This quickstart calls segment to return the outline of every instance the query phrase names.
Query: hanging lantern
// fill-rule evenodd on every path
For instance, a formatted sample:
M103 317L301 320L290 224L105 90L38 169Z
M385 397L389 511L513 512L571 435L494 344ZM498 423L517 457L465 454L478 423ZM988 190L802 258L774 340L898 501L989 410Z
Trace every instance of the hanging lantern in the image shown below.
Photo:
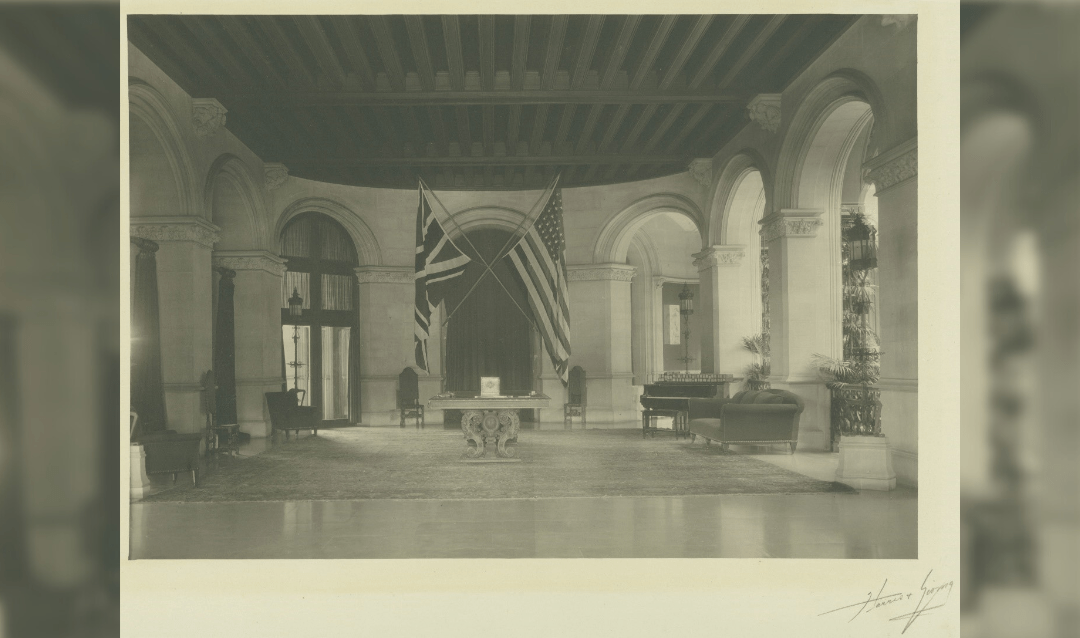
M685 284L678 296L680 300L680 313L684 315L693 315L693 304L694 294L689 288L688 284Z
M288 300L290 317L300 317L302 314L302 309L303 299L300 297L296 288L295 287L292 295Z
M845 230L846 240L849 250L849 267L853 270L869 270L877 267L876 242L876 231L873 226L866 223L865 219L860 216L854 219L852 224Z

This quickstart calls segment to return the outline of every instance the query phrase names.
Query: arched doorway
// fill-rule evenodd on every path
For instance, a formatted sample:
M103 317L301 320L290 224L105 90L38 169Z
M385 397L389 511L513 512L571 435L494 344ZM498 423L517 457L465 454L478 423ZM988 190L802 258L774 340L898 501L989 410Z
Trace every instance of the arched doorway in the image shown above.
M493 263L512 236L506 230L495 228L478 228L455 240L457 246L473 260L456 287L444 300L443 313L447 316L445 365L447 390L479 392L480 376L498 376L501 380L501 393L508 395L527 394L535 388L535 381L540 375L540 352L539 335L533 326L530 306L513 270L503 259ZM446 418L447 427L460 428L460 419L449 413ZM535 422L533 410L522 410L521 415L522 422ZM485 275L484 261L492 265L492 272Z
M281 256L287 260L282 290L282 359L287 385L303 391L302 404L317 406L324 427L347 425L358 421L360 414L358 362L358 296L355 269L358 264L355 247L345 229L331 218L320 213L308 212L293 217L284 228L281 238ZM302 300L300 316L293 316L289 309L289 300L295 292Z

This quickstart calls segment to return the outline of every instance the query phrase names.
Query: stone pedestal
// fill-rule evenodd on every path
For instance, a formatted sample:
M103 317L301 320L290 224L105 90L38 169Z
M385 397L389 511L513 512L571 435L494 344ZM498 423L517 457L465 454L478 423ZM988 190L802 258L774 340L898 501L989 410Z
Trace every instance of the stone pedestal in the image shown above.
M858 489L865 489L886 491L896 488L896 476L893 468L891 451L887 437L855 436L842 436L840 444L840 459L836 475L836 481Z
M142 446L138 444L131 444L130 449L130 495L133 500L138 500L144 497L149 490L150 482L145 470L145 452Z

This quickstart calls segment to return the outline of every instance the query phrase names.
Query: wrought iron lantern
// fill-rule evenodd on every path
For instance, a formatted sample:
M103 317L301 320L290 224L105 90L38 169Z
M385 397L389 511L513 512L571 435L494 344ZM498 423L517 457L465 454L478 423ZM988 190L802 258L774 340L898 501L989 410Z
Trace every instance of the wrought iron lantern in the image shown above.
M845 230L845 239L849 249L849 267L853 270L869 270L877 267L876 242L876 229L865 221L862 217L858 215Z
M296 288L295 287L292 295L288 300L290 317L298 317L302 315L302 309L303 299L300 297Z
M680 313L683 315L693 315L693 306L694 294L689 288L688 284L685 284L678 296L680 300Z

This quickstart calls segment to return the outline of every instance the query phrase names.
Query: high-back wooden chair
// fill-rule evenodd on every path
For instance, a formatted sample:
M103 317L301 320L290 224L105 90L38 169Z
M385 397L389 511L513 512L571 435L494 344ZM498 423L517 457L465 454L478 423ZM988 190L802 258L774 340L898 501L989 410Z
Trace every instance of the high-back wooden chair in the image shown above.
M404 429L406 418L416 418L416 428L421 430L424 426L424 405L419 401L418 378L417 374L411 367L406 367L399 375L397 393L397 407L400 413L400 427Z
M575 366L569 373L568 386L568 400L564 407L564 429L572 429L572 419L575 415L581 418L582 429L586 429L587 383L585 371L579 366Z

